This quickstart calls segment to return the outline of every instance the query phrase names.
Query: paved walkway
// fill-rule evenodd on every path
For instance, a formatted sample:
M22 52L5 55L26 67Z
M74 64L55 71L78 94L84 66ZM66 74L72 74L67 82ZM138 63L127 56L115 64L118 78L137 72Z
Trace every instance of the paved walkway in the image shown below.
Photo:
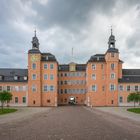
M132 108L130 107L96 107L93 109L95 109L106 112L112 114L122 117L130 119L136 121L140 122L140 114L138 114L131 112L127 111L128 108Z
M47 107L42 108L44 107L13 107L19 110L17 111L16 112L3 115L0 115L0 125L6 123L11 123L19 121L23 120L21 121L31 118L36 114L42 113L50 110L50 109L49 107L45 108Z
M120 117L103 112L96 109L86 108L88 107L72 106L65 106L67 107L63 107L53 108L48 111L48 110L32 115L32 117L29 117L25 119L21 119L20 121L10 123L6 123L0 124L0 140L140 140L140 123Z

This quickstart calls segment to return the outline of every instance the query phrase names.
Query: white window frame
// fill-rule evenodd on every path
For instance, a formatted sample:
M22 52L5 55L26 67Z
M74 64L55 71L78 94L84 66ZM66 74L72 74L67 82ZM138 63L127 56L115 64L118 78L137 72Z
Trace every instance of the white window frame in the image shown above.
M22 103L24 103L25 105L26 101L26 96L23 96L22 99ZM25 102L23 102L23 101L25 97Z
M92 64L92 70L96 70L96 64Z
M119 85L119 91L124 91L124 86L123 85Z
M19 91L19 86L15 86L14 88L16 92Z
M32 70L35 70L36 68L36 63L32 63Z
M110 91L115 91L115 84L110 84Z
M92 85L92 91L95 92L97 91L97 85Z
M15 104L18 104L19 102L19 101L18 97L15 97L14 100ZM17 103L16 101L17 98Z
M32 74L32 80L36 80L37 79L37 75L36 74Z
M135 84L134 89L136 92L139 91L139 87L140 86L136 85ZM136 89L137 86L137 91Z
M131 91L131 86L129 85L126 86L126 90L127 92ZM130 87L129 91L128 88L128 87Z
M43 88L43 89L44 92L48 92L48 87L49 89L48 85L44 85Z
M119 98L119 103L123 103L123 97L121 95Z
M113 70L115 69L115 64L113 63L112 62L110 66L112 71ZM113 66L113 67L112 68L112 66Z
M54 69L54 64L51 63L50 65L50 69Z
M110 75L110 79L115 79L115 73L111 73Z
M92 80L96 80L96 74L92 74Z
M37 92L37 88L36 85L32 85L32 92Z
M48 69L48 64L45 63L43 67L45 68L43 69Z
M48 75L46 74L44 74L44 80L47 80L48 79Z
M50 74L50 80L54 80L54 75L52 74Z
M52 85L50 85L50 91L53 92L54 92L54 86Z

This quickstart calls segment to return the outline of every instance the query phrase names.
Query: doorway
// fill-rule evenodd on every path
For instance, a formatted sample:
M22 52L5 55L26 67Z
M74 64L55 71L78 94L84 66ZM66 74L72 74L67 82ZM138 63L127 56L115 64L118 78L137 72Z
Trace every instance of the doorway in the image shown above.
M76 98L72 96L70 97L69 98L69 104L71 105L75 105L76 103Z

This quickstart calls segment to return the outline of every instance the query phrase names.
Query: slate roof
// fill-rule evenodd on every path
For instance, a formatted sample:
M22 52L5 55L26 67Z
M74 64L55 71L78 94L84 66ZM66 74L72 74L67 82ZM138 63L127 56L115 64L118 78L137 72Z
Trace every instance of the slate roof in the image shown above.
M41 55L41 61L57 61L54 55L50 53L41 53L42 57Z
M32 54L33 52L33 54L40 53L41 53L39 49L31 49L27 52Z
M133 75L138 76L139 75L140 77L140 69L123 69L122 72L122 74L126 76L130 76L132 75L135 76Z
M87 61L90 62L105 62L105 55L103 54L98 54L91 56L89 60Z
M106 51L109 52L113 52L118 53L119 52L118 49L114 48L110 48Z
M76 71L86 71L86 64L76 64ZM63 65L59 65L58 71L69 71L69 65L67 64L61 64Z
M122 79L119 79L119 82L122 83L140 83L140 69L123 69L122 72Z
M0 82L27 82L28 81L28 70L26 69L14 69L4 68L0 68ZM18 79L16 81L14 78L16 75ZM27 77L26 81L24 78L24 77Z

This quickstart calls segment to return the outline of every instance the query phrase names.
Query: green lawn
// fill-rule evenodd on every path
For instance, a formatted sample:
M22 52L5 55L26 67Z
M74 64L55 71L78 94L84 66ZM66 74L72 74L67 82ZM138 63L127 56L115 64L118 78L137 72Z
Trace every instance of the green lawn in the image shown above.
M139 114L140 114L140 108L130 108L126 110L132 112Z
M5 108L3 109L4 110L0 109L0 115L1 115L14 112L18 110L16 109Z

